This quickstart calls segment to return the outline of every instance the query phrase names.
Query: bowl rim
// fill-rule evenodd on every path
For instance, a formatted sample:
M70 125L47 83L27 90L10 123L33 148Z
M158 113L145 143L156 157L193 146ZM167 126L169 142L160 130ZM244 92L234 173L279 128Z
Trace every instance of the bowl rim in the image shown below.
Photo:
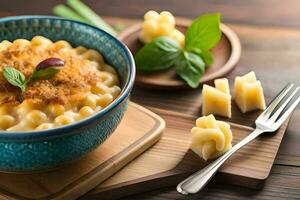
M87 126L95 120L105 116L112 111L126 99L130 92L133 86L136 72L134 59L128 47L124 43L105 31L99 28L90 25L85 23L80 22L59 17L43 15L21 15L17 16L13 16L5 17L0 19L0 24L5 22L26 20L33 19L44 19L57 20L69 22L85 26L96 31L97 33L105 35L114 41L114 42L119 48L123 50L129 62L128 69L128 75L127 80L122 88L121 94L110 104L102 110L86 118L68 125L63 126L45 130L41 130L37 131L36 130L28 131L0 131L0 140L4 139L13 140L20 140L29 139L27 140L46 138L55 137L59 137L67 135L76 134L81 129ZM73 131L77 129L78 131Z

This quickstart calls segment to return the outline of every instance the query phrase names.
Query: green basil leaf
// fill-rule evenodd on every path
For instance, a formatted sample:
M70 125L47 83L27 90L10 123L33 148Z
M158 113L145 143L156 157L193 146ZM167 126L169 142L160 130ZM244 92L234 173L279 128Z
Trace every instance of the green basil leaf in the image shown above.
M182 79L186 81L186 82L190 87L194 88L198 87L200 79L205 70L205 64L201 57L198 55L192 52L184 51L181 55L178 60L175 64L176 72Z
M221 37L220 22L220 16L219 12L214 14L209 14L203 15L194 20L192 24L189 27L186 33L186 40L185 38L186 49L191 51L194 48L199 48L202 50L208 50L214 47L219 41Z
M205 61L206 66L209 65L213 64L214 60L213 54L209 51L203 51L203 52L198 55L203 59L204 63Z
M203 51L198 48L194 48L193 50L192 48L192 52L193 52L199 55L203 60L206 65L207 67L207 65L211 65L214 61L214 59L213 55L210 51L206 50Z
M60 71L60 69L52 67L44 69L42 69L37 71L36 69L28 80L27 82L34 80L48 79L55 75L56 74Z
M14 86L21 88L22 92L24 92L26 88L25 77L23 73L12 67L4 67L3 71L3 75L8 82Z
M145 71L157 71L166 69L174 65L176 61L180 54L181 50L180 46L174 41L173 40L166 37L160 37L147 44L136 53L135 58L136 65L138 70Z

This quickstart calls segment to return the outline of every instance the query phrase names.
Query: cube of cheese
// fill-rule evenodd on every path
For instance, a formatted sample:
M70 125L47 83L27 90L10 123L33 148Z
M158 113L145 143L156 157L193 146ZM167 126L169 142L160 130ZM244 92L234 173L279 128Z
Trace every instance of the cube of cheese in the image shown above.
M202 96L202 112L203 116L211 114L214 114L226 117L231 117L231 97L229 88L228 79L224 78L222 79L217 79L213 82L215 82L215 88L205 84L203 85Z
M230 129L230 125L225 122L216 120L213 115L208 115L210 116L205 116L197 119L195 128L194 126L191 131L192 137L191 149L202 158L206 160L218 157L224 153L232 147L231 140L232 142L232 133Z
M242 112L244 113L248 111L255 110L257 109L264 110L266 106L262 87L260 81L256 80L256 77L254 72L250 72L250 73L240 77L239 76L235 78L234 91L234 98L236 103Z
M219 90L220 91L221 91L226 94L229 94L230 96L230 93L228 79L224 78L220 79L218 79L214 80L215 88Z

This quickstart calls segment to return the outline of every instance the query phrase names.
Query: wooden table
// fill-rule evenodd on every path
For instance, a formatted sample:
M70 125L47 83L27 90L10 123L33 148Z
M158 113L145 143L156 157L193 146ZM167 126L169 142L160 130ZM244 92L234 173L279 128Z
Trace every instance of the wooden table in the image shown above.
M86 0L99 14L134 18L142 16L147 9L164 10L169 10L177 15L187 17L195 17L204 12L221 12L223 16L222 21L229 25L240 37L242 44L242 55L238 66L229 76L231 83L235 75L242 74L251 70L255 71L265 87L266 93L272 94L288 82L294 82L300 85L300 29L300 5L300 0L274 0L270 1L262 0L243 1L237 0L225 0L221 1L207 0L174 0L170 1L152 0L143 1L137 0L104 0L98 1ZM270 176L267 180L263 189L259 190L248 189L241 187L216 183L210 183L200 194L187 198L176 193L175 187L165 188L124 198L129 199L204 199L300 199L300 127L299 123L300 117L300 107L294 113L282 143ZM200 96L201 88L194 90L189 90L178 92L160 92L153 90L147 90L135 87L133 92L132 100L154 110L158 108L187 113L193 116L199 116ZM51 8L60 0L49 0L41 2L40 0L0 0L0 12L13 12L19 14L51 14ZM129 26L133 21L128 21Z

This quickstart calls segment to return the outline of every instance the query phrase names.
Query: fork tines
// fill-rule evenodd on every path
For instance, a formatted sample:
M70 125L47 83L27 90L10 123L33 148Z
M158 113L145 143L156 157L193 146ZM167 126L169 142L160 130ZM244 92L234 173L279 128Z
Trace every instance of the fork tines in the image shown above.
M258 117L257 122L263 122L270 126L272 125L276 125L280 126L283 123L296 107L300 101L300 97L299 86L294 86L296 85L292 83L288 83L282 90L272 101L262 114Z

